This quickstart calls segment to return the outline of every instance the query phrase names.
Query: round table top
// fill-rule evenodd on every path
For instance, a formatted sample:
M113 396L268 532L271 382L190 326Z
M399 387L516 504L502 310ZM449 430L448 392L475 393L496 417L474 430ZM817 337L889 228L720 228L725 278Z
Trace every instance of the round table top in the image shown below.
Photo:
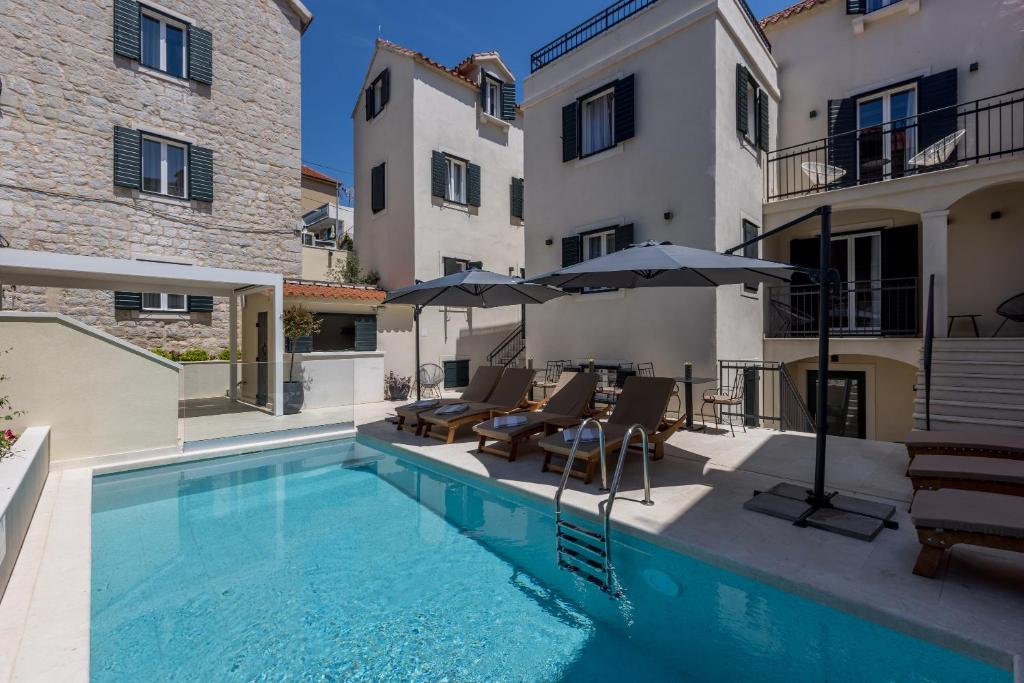
M701 377L695 376L688 378L681 376L673 378L676 382L694 384L703 384L717 382L719 378L715 377Z

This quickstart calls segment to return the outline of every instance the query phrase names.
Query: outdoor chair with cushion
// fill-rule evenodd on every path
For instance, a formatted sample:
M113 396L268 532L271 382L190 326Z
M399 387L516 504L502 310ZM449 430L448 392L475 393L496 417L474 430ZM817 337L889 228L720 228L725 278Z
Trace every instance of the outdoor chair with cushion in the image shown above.
M996 493L1019 496L1024 495L1024 460L973 456L921 454L914 457L908 467L907 475L911 480L915 490L936 490L948 488Z
M465 400L421 413L419 419L423 426L420 435L443 440L447 443L453 443L459 429L489 419L493 413L509 413L524 410L526 406L526 398L534 376L534 370L527 368L509 368L504 371L487 400L471 402Z
M489 398L503 372L503 368L499 366L484 366L477 369L469 384L458 399L432 399L422 400L396 408L398 422L396 428L400 430L405 429L420 434L423 428L423 424L420 417L423 413L447 404L484 401Z
M701 414L702 422L706 424L704 409L706 405L711 405L716 428L719 423L718 410L720 406L743 406L744 373L737 372L731 386L721 386L715 390L705 391L702 396ZM730 433L735 437L733 421L729 419ZM741 420L741 424L745 433L745 420Z
M444 380L444 371L439 365L431 363L427 363L420 366L419 375L419 381L422 392L436 396L438 398L442 398L441 386Z
M626 380L621 394L608 420L602 424L605 436L606 456L611 457L617 455L627 431L632 424L640 424L648 431L649 443L654 448L653 459L660 459L664 454L664 442L685 423L685 415L670 424L665 421L665 415L675 382L672 378L655 378L631 376ZM580 420L549 421L546 431L551 432L539 441L538 445L545 454L542 471L564 472L564 465L553 463L553 458L567 460L573 441L557 430L572 427L579 424ZM600 450L598 441L581 441L578 447L571 476L582 479L586 483L590 483L600 463ZM634 432L632 446L636 446L640 441L640 434ZM578 463L582 469L576 469Z
M1019 322L1024 322L1024 292L1010 298L1000 304L996 310L997 314L1004 318L992 336L997 336L1007 321Z
M909 457L921 454L960 455L1005 458L1024 460L1024 435L1008 432L966 431L935 431L913 430L904 438Z
M521 412L511 415L493 415L489 420L475 426L474 430L479 436L479 443L477 451L500 456L512 461L516 459L522 443L534 435L544 431L546 422L568 418L578 419L587 414L599 377L593 373L576 373L562 372L562 378L568 378L566 383L551 396L542 409L534 412ZM487 445L488 439L496 443Z

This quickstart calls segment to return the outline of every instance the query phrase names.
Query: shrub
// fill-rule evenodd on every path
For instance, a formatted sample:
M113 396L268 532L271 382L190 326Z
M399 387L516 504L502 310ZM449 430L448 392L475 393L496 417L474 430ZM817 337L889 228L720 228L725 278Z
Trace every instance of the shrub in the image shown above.
M230 349L227 347L222 347L216 356L218 360L225 361L230 360ZM241 354L239 349L238 354L240 358Z
M183 362L194 362L210 360L210 355L206 350L197 348L189 348L179 354L179 360Z
M294 348L297 339L314 335L320 331L321 325L321 320L315 317L311 311L299 305L292 305L285 310L282 316L282 324L284 336L290 339ZM289 371L289 381L292 380L295 353L292 353Z
M179 361L179 354L172 350L166 350L160 347L156 347L149 350L154 354L175 362Z
M408 397L412 381L412 377L404 377L397 375L392 371L389 371L385 379L385 392L387 400L403 400Z
M17 437L10 429L0 430L0 460L4 459L12 454L14 444ZM11 421L25 412L13 409L9 396L5 395L0 395L0 421ZM0 356L9 353L10 349L1 349ZM8 378L4 375L0 374L0 384Z

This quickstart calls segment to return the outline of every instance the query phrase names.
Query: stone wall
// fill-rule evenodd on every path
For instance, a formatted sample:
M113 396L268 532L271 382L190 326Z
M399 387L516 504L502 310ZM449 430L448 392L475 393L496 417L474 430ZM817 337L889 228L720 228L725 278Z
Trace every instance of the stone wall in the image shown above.
M209 86L153 72L113 53L113 0L7 0L0 4L0 193L0 233L16 248L122 258L151 258L209 266L280 272L287 276L299 276L301 263L300 242L294 228L300 213L300 21L285 0L163 0L164 6L214 34L213 84ZM21 289L4 297L5 307L60 312L144 346L180 349L196 346L214 350L227 344L228 300L217 297L213 313L143 319L139 314L114 311L111 291ZM112 144L114 125L158 132L214 150L214 202L207 203L152 196L112 185Z

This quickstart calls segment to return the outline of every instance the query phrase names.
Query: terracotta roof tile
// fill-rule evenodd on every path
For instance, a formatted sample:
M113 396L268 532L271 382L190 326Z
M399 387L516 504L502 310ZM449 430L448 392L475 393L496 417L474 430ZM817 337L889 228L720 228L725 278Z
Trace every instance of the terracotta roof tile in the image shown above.
M387 293L382 290L372 287L303 280L285 281L283 292L284 296L330 299L354 300L362 302L382 302L385 298Z
M338 180L334 178L305 165L302 165L301 170L302 175L308 177L318 180L331 183L337 185L341 184Z
M463 81L475 87L480 85L460 72L459 67L449 68L419 52L402 46L382 38L378 38L376 42L378 47L384 47L398 53L412 57L417 60L440 71ZM465 64L465 60L460 65Z
M764 18L760 22L762 28L786 20L792 16L826 3L830 0L800 0L800 1Z

